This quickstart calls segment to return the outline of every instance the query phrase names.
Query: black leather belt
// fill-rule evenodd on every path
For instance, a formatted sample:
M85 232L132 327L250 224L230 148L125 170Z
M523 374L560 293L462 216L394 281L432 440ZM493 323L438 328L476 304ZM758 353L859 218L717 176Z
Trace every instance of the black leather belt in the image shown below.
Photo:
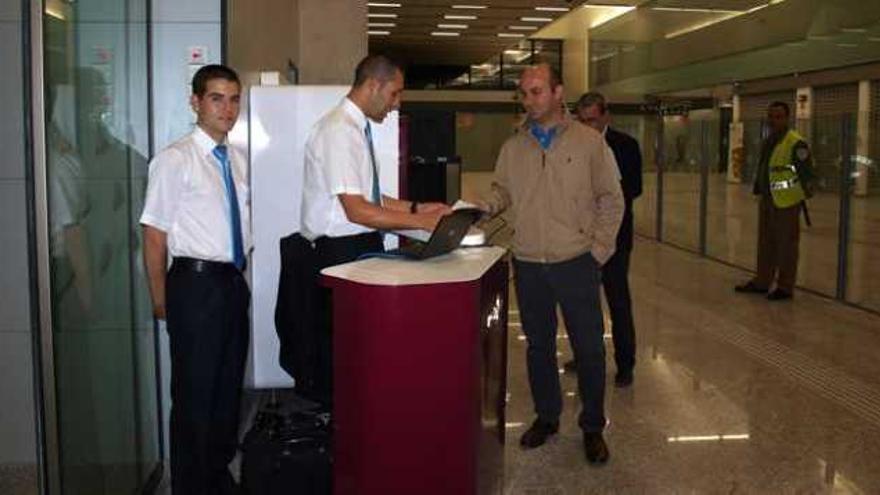
M171 270L175 269L200 273L208 273L215 274L228 273L235 274L240 273L233 263L229 262L220 262L184 257L174 257Z

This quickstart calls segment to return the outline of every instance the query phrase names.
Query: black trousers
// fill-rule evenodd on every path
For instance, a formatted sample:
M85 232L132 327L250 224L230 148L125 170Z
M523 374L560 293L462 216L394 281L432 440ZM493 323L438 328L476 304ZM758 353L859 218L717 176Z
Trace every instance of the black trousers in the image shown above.
M167 276L166 289L167 326L170 338L171 364L171 476L173 493L183 495L220 494L227 493L231 485L231 477L227 466L236 453L243 376L249 339L248 311L250 291L241 273L230 264L210 263L200 272L176 258Z
M316 343L317 347L316 360L316 372L313 398L322 404L327 410L332 410L333 382L333 355L332 290L320 286L316 311ZM338 237L321 237L315 240L316 254L319 266L318 271L327 267L354 261L363 254L380 252L384 250L380 232L371 232L357 235Z
M628 275L631 250L618 250L602 268L602 284L608 305L612 323L612 334L615 353L614 358L618 372L630 372L635 364L635 350L636 344L630 291L628 281Z

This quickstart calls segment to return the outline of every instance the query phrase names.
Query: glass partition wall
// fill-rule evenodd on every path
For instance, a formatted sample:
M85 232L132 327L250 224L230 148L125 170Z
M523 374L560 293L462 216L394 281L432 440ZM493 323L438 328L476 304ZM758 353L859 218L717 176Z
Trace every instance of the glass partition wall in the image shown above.
M636 233L749 270L754 270L756 261L758 200L752 191L763 139L767 133L766 123L760 119L743 120L743 149L735 174L729 171L727 141L730 123L716 110L698 110L683 116L616 116L614 125L634 136L644 148L643 195L634 204ZM791 124L810 142L817 179L813 195L807 203L811 225L802 216L798 278L799 287L880 312L880 264L874 262L880 254L880 182L876 161L880 147L880 112L861 115L846 114L818 116Z
M49 259L52 324L51 333L59 472L62 493L103 494L137 493L157 471L160 460L157 407L154 334L142 269L137 218L142 202L149 149L148 72L148 0L79 0L75 2L46 0L42 15L44 68L46 185L48 200Z

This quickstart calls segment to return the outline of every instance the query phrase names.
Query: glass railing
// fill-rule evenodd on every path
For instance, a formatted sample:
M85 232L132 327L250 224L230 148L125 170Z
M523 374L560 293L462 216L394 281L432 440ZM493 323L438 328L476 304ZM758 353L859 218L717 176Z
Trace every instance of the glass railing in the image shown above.
M880 264L874 263L875 256L880 256L880 179L875 161L880 150L880 120L864 115L838 115L793 122L810 145L816 178L813 195L807 202L811 225L802 217L797 285L831 297L837 297L872 310L880 310ZM715 117L706 119L667 117L663 121L663 147L665 162L661 176L645 167L645 193L651 192L650 180L662 182L662 205L647 194L635 206L637 233L651 237L652 226L656 221L656 208L662 207L661 234L662 241L753 271L757 256L758 197L753 194L753 186L761 156L761 145L767 131L762 120L742 121L742 146L729 165L719 141L727 131ZM646 122L658 119L644 116Z

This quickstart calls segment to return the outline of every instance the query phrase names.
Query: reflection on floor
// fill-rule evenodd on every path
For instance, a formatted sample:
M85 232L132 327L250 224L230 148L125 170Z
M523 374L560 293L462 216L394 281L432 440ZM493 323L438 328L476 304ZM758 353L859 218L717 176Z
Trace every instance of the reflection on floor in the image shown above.
M771 303L760 297L734 294L731 288L745 273L655 242L639 240L634 251L631 276L638 341L636 376L633 388L617 389L611 384L614 368L609 338L606 408L610 423L606 433L612 459L606 467L594 468L586 464L575 419L579 407L574 376L560 377L567 396L560 435L551 444L529 452L518 448L518 438L534 417L525 372L525 345L515 307L511 314L508 434L505 494L649 493L880 493L880 321L880 317L799 291L792 302ZM571 355L563 330L559 331L560 364Z

